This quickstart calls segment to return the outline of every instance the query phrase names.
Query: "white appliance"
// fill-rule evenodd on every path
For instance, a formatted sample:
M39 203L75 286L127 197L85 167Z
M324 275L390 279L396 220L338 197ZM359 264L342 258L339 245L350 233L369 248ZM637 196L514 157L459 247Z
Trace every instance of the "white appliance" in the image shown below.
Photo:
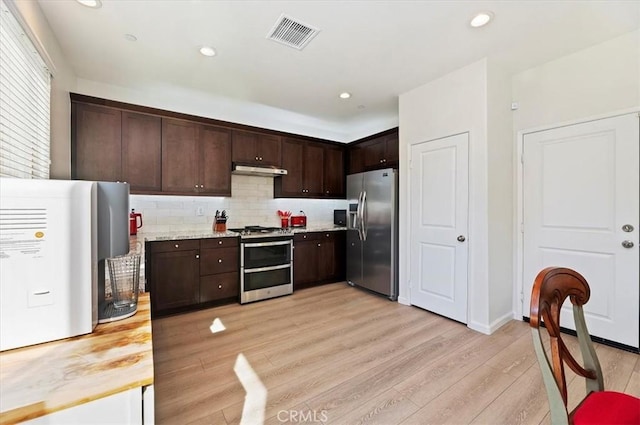
M126 221L128 210L128 184L77 181L0 178L0 351L56 340L92 332L98 320L98 261L100 257L98 242L99 185L123 185L127 195L126 207L123 212ZM128 252L128 227L124 226L127 249L122 253L123 243L119 243L110 254L120 255ZM121 215L108 205L101 205L108 214Z

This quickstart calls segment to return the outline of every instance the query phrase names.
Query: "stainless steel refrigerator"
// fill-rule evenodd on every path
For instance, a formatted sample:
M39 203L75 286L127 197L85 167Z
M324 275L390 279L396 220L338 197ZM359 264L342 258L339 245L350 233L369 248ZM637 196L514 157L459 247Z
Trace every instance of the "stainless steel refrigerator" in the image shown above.
M347 279L348 283L383 295L395 301L398 295L398 255L397 170L389 168L354 174L347 176L347 198L348 202L347 239Z

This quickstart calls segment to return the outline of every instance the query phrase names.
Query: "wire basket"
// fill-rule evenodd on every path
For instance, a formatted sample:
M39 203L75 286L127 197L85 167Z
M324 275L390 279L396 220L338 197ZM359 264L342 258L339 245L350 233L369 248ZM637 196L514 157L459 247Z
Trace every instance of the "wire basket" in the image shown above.
M138 254L130 254L106 259L109 274L111 290L111 296L115 309L122 308L133 307L137 305L139 289L140 267L141 256Z

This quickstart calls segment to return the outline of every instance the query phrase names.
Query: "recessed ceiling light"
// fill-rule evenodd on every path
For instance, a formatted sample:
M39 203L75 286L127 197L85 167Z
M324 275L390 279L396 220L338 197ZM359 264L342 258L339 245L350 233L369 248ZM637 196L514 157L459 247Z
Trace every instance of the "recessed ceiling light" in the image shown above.
M481 12L475 15L470 22L470 25L475 28L484 26L485 25L489 23L493 17L493 13L491 12L485 11L487 12Z
M137 37L135 35L131 34L125 34L124 37L126 40L134 42L137 41Z
M200 53L205 56L211 57L216 55L216 51L212 48L207 46L204 46L200 48Z
M92 8L100 8L102 5L101 0L75 0L79 3L85 6Z
M339 97L342 99L347 99L351 97L351 94L348 92L344 92L340 93Z

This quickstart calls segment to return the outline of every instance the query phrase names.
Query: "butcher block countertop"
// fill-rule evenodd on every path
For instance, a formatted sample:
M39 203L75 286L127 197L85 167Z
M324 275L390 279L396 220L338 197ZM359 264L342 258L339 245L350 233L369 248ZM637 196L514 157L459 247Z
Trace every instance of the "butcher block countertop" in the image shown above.
M137 313L132 317L115 322L97 325L93 333L75 337L7 351L0 353L0 424L17 423L95 400L134 388L153 384L152 326L151 328L149 293L140 294Z

